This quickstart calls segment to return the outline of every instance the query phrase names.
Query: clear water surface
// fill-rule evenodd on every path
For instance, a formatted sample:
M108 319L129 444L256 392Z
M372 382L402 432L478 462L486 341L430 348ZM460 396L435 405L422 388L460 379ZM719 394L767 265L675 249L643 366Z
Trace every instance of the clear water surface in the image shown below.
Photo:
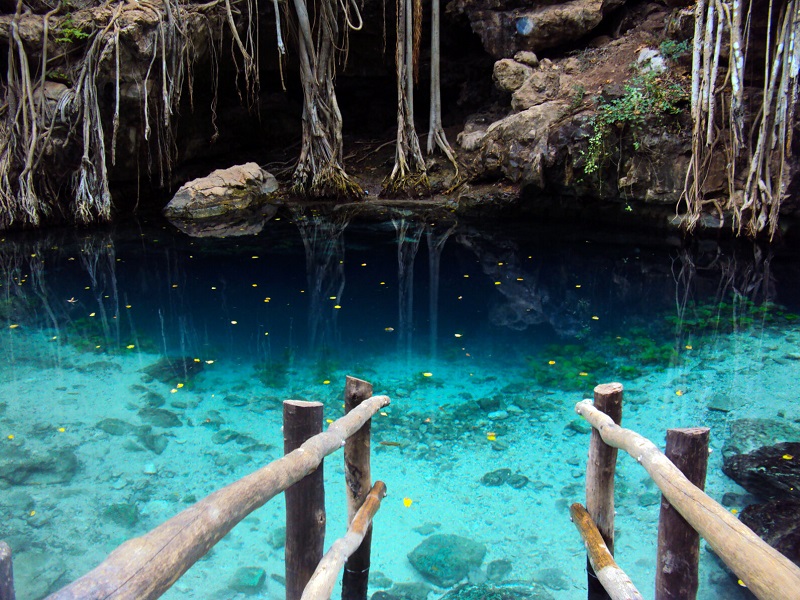
M192 238L161 222L91 232L58 230L5 236L0 243L1 304L0 365L0 536L14 548L18 599L38 598L87 572L125 539L142 534L210 492L281 456L280 401L291 397L323 401L327 420L341 416L344 379L348 374L368 380L393 403L374 423L373 476L386 482L389 493L375 521L372 592L394 583L422 581L405 556L430 533L452 533L476 539L488 549L479 581L491 561L510 560L508 580L540 582L554 599L585 598L584 551L567 509L572 502L582 502L588 435L573 406L599 383L617 380L626 386L623 423L662 445L666 427L706 425L712 428L707 492L739 511L747 496L719 470L730 423L745 417L800 420L795 391L800 333L800 262L794 249L649 238L606 239L528 226L485 227L399 217L381 224L357 224L330 211L298 210L271 220L260 234L219 239ZM249 516L167 593L167 598L233 598L240 594L228 586L238 567L264 568L267 583L255 597L282 598L281 496ZM659 495L643 470L627 456L620 456L617 479L617 560L647 597L652 594ZM328 545L345 530L341 453L326 459ZM748 597L703 545L700 598ZM522 487L485 485L484 474L508 468Z

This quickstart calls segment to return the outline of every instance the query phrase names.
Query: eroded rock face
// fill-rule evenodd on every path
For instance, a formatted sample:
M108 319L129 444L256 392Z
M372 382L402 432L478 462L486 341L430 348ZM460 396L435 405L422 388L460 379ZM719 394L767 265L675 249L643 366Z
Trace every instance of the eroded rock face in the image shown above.
M512 56L519 51L537 51L573 42L593 30L610 11L624 4L626 0L575 0L564 2L554 2L546 0L535 0L531 2L522 2L518 0L455 0L448 5L448 11L465 14L470 21L472 28L480 37L484 47L489 54L498 59Z
M603 156L592 155L590 141L597 132L596 119L603 104L607 106L630 93L631 77L660 76L666 68L680 68L675 62L667 65L659 51L659 38L670 15L663 7L648 5L637 12L638 24L625 37L597 39L597 47L559 59L539 59L532 51L506 47L502 52L515 58L502 58L495 63L493 78L498 89L510 94L510 114L488 124L484 118L470 118L456 141L479 180L506 179L524 189L521 210L537 210L525 200L532 197L572 198L578 201L600 201L609 206L637 202L650 204L649 211L664 211L678 203L684 190L686 174L691 153L690 126L681 109L669 114L656 111L642 115L641 122L632 127L624 123L603 132ZM563 2L533 9L537 16L559 14L566 21L584 19L591 10L599 19L611 4L598 2ZM704 190L707 194L724 185L724 164L717 170L721 179L704 181ZM494 13L515 9L510 3L501 3ZM479 3L470 4L470 11ZM640 65L632 71L631 64Z

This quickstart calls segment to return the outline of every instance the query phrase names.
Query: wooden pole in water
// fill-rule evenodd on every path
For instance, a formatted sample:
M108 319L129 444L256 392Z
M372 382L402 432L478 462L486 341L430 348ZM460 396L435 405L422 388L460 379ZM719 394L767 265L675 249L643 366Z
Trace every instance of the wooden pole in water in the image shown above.
M586 508L590 517L597 527L611 555L614 553L614 480L617 456L617 449L607 445L594 427L591 434L586 476ZM618 382L597 385L594 390L594 406L619 424L622 417L622 408L623 386ZM591 561L587 559L588 589L588 600L605 600L610 597L599 581L591 565Z
M371 480L370 454L371 440L371 421L367 421L360 430L347 439L344 450L346 490L349 527L358 511L364 503L372 487ZM366 530L362 543L349 557L345 565L342 584L342 600L366 600L367 596L370 562L372 528L371 522ZM373 386L367 381L347 376L344 397L346 414L356 407L362 402L372 396Z
M12 556L12 552L10 547L5 541L0 541L0 600L15 600L15 594L13 577Z
M604 441L608 444L625 451L641 464L671 504L706 541L712 549L760 600L800 600L800 567L769 545L727 510L689 482L676 466L650 441L633 431L622 428L606 415L596 410L590 401L584 400L576 405L575 410L600 432Z
M370 529L372 521L386 492L386 485L379 480L368 494L364 502L349 525L345 536L335 541L321 561L303 593L302 600L329 600L337 577L346 559L354 553L362 545L366 535Z
M643 600L643 598L627 575L616 563L599 531L586 510L580 503L574 503L570 509L571 518L581 535L587 550L588 560L604 590L612 600Z
M306 586L323 555L326 518L324 498L323 462L317 468L285 491L286 513L285 567L286 579L286 600L299 600ZM296 400L287 400L283 402L284 450L286 455L299 448L306 440L322 432L323 404L318 402L308 402Z
M657 565L655 591L655 600L695 600L698 588L699 535L676 510L664 496L662 496L659 519ZM688 480L700 490L704 490L708 459L709 429L704 427L693 428L671 429L667 430L665 455L685 475Z

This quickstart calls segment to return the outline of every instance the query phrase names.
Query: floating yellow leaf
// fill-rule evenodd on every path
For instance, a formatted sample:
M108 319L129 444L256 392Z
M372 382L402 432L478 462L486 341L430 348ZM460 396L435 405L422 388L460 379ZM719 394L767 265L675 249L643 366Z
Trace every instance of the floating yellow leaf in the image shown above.
M15 329L19 327L19 324L12 324L8 326L11 329Z
M341 309L341 306L337 304L337 305L334 306L334 309Z
M198 358L195 358L194 357L193 362L200 363L201 361L202 360Z
M177 383L176 387L179 389L184 387L184 383Z
M33 517L34 515L35 517L36 512L35 510L31 510L29 514L29 516Z
M264 300L265 303L269 303L271 300L271 298L270 297L266 297Z
M745 583L740 579L738 579L737 582L741 587L747 587Z
M381 411L383 412L380 412L380 415L383 416L388 416L388 414L389 413Z
M258 287L258 284L254 284L256 283L250 285L255 288Z
M325 385L329 385L330 384L330 380L324 380L322 383Z
M501 283L500 281L499 281L497 281L493 283L497 286L502 284Z
M463 337L461 333L457 333L453 335L455 336L453 337L459 338Z
M91 317L95 317L96 313L94 312L93 312L88 315Z
M425 372L421 374L425 377L431 377L434 375L430 372Z
M556 361L555 360L552 360L548 361L548 364L551 365L555 365L556 363Z
M791 460L793 459L793 455L787 454L785 454L781 457L785 460Z
M592 316L592 318L591 316L592 320L599 320L599 317L597 316Z
M14 434L9 434L7 437L7 439L12 440L15 438Z
M584 377L588 376L588 373L586 372L581 372L580 371L579 376Z
M487 436L487 440L490 441L495 441L496 439L496 434L494 433L488 433Z
M172 388L170 391L170 393L177 393L177 389L176 388Z
M134 349L135 347L135 345L134 344L130 344L125 347L128 349Z
M403 497L403 502L404 506L408 508L409 507L412 505L413 501L411 498L405 497L404 499Z
M131 309L132 307L133 306L129 304L124 307L127 309Z
M58 430L58 432L62 432L61 433L65 432L65 428L63 427L59 427Z
M230 323L233 325L239 324L238 323L238 321L234 320L233 319Z
M394 328L392 327L386 327L384 330L384 331L389 332L393 332L394 330Z
M692 345L687 345L686 344L685 349L690 350L694 349Z
M575 286L576 290L577 289L581 288L581 286L582 285L578 284L576 285Z
M326 422L329 424L332 424L334 422L333 419L329 419L331 418L327 419L326 418Z
M683 391L679 389L680 390L676 390L675 393L677 396L681 396L685 393Z
M209 365L213 364L216 361L212 360L206 360L205 363Z

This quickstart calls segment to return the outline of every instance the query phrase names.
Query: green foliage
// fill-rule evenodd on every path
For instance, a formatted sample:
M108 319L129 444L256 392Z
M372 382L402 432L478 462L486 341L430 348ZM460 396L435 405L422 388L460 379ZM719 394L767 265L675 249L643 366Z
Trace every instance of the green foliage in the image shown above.
M575 110L581 106L584 100L586 91L585 87L581 84L577 84L573 86L573 94L569 108L570 112L571 111Z
M261 382L267 387L272 388L284 388L288 383L288 377L289 365L288 361L278 360L280 361L271 361L256 368L256 375Z
M675 40L669 39L663 41L660 45L659 49L661 54L665 59L673 61L685 54L690 53L691 45L689 40L684 40L679 42Z
M758 304L747 298L737 297L729 301L724 301L717 303L693 303L688 306L682 316L670 315L665 317L666 322L686 333L695 335L724 334L751 329L754 325L771 325L784 326L798 319L798 315L788 312L780 306L770 302Z
M587 149L583 154L585 162L584 171L587 175L598 173L611 157L611 144L615 137L615 131L621 136L627 134L631 136L634 149L638 151L641 147L640 135L649 119L655 118L661 120L668 116L674 116L681 112L681 105L687 98L687 93L681 85L666 75L652 72L638 74L631 78L625 86L623 96L609 101L598 99L597 111L590 124L593 133L589 136Z
M71 13L68 13L65 17L57 31L55 41L59 43L64 43L69 44L81 41L87 39L90 34L85 32L80 28L76 26L72 19Z

